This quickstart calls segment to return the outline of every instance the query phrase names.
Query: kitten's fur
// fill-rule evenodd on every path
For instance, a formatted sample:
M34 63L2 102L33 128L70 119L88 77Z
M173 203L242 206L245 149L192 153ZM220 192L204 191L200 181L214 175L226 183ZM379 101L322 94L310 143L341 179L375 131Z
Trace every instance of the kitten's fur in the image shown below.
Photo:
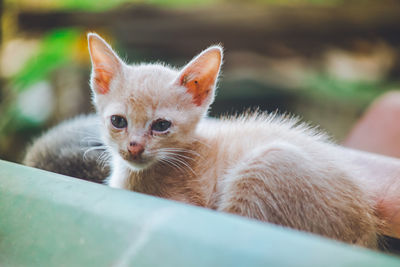
M93 101L102 122L103 138L112 156L112 172L108 180L110 186L132 190L245 216L323 235L335 239L370 247L376 247L378 224L369 192L357 185L356 178L351 176L342 166L341 160L331 153L330 146L324 136L302 126L296 126L296 121L260 114L252 114L215 121L203 119L214 98L215 87L222 62L222 49L218 46L210 47L192 60L181 71L159 64L126 65L113 51L109 45L96 34L88 34L89 46L93 67L91 85L94 94ZM159 119L171 121L172 125L167 131L161 133L151 130L153 123ZM127 119L127 127L120 129L113 126L110 119L115 114Z
M253 218L316 233L347 242L374 247L377 239L377 220L367 194L341 166L340 161L330 155L329 146L324 137L302 126L295 126L296 122L272 117L262 114L247 115L237 118L229 118L218 121L207 121L203 119L214 98L215 86L222 62L222 49L218 46L209 47L179 71L159 64L125 65L106 42L95 34L89 34L89 48L93 66L91 85L94 95L93 101L103 124L103 139L112 154L112 173L108 181L110 186L128 189ZM160 119L168 120L173 124L167 131L161 134L151 130L151 124ZM119 115L127 119L127 128L116 129L110 121L111 115ZM131 143L145 150L139 156L130 154Z
M106 160L109 156L100 138L100 122L97 115L82 116L78 117L64 122L47 132L35 141L27 150L23 163L25 165L42 169L98 183L102 183L109 174L109 162Z

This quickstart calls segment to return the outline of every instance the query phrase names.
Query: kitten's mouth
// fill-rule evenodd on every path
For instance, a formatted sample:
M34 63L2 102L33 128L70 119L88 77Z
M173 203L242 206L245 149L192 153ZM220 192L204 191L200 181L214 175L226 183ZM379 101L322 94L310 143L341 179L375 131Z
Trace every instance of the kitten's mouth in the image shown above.
M144 169L148 167L152 164L152 159L146 157L142 155L134 157L129 152L125 151L120 151L120 153L119 153L124 160L127 164L128 166L129 167L135 170L140 170Z

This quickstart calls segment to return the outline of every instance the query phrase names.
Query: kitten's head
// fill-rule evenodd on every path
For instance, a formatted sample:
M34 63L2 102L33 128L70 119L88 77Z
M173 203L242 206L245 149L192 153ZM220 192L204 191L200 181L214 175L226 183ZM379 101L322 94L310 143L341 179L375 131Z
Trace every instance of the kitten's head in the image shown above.
M212 46L201 53L180 70L176 70L160 64L151 64L129 65L125 64L102 38L95 34L90 33L88 36L89 48L92 64L91 87L93 91L93 101L104 125L103 139L111 149L113 153L123 158L131 168L138 170L144 169L178 151L179 148L194 141L193 133L199 120L206 115L208 109L214 98L215 87L222 61L222 49L218 46Z

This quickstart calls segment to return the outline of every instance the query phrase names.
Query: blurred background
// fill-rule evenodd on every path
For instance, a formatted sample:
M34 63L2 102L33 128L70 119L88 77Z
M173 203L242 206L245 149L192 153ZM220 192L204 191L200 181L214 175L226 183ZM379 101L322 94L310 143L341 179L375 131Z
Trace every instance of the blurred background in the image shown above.
M97 32L110 42L121 57L132 63L143 61L165 61L174 66L182 66L203 49L212 44L221 43L225 46L225 62L216 100L211 111L212 117L260 106L261 110L287 112L299 115L306 121L319 125L340 142L373 99L387 91L400 88L400 1L380 0L250 0L246 1L210 0L129 0L2 0L0 6L1 13L0 64L0 158L13 161L20 161L29 142L52 125L81 113L93 112L88 84L90 67L85 34L89 31Z

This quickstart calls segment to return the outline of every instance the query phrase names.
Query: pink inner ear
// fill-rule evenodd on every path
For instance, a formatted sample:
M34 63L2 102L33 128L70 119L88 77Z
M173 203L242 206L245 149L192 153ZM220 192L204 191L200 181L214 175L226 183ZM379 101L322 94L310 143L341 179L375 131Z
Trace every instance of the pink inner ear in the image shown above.
M210 94L217 79L221 62L221 53L219 49L215 48L204 52L197 58L186 67L180 77L179 82L181 85L186 87L188 92L193 96L193 101L197 106L201 106Z
M105 94L109 92L109 86L112 76L113 75L109 72L105 70L101 69L96 69L95 72L94 80L96 88L96 91L100 94Z
M120 71L121 64L117 56L106 42L98 36L92 34L88 36L89 50L91 57L93 69L92 79L94 90L99 94L107 94L110 89L110 83L118 71Z
M215 82L216 77L208 76L202 76L196 77L191 80L188 81L188 75L183 75L180 80L181 84L185 86L187 88L187 92L189 92L193 97L193 102L198 106L200 106L207 97L209 95L211 88Z

